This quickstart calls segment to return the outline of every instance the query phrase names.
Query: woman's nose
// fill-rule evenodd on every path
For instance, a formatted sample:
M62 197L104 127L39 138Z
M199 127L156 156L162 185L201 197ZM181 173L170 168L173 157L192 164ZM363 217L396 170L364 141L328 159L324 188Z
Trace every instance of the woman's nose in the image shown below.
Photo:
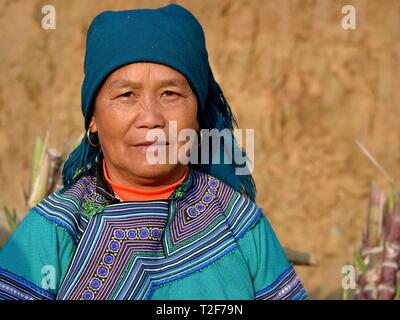
M145 128L150 129L162 127L165 127L166 123L166 120L161 111L160 105L156 98L150 97L152 98L145 98L141 103L141 107L135 120L135 126L138 128Z

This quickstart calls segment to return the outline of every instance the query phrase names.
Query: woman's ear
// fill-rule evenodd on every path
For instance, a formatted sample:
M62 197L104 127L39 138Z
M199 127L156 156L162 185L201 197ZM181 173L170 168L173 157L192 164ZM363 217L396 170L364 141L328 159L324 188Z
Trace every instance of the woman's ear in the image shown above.
M93 133L97 132L97 127L96 123L95 116L94 114L91 119L91 121L89 125L90 132Z

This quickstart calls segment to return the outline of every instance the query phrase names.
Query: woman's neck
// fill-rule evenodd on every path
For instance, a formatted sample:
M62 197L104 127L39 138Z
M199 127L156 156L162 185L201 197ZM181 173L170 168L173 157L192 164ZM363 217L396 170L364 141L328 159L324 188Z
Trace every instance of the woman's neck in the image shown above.
M117 197L124 201L138 201L161 200L167 200L176 189L186 178L188 174L188 166L184 166L184 174L179 177L172 183L165 185L165 184L161 187L148 188L148 186L143 187L134 187L117 183L109 176L104 158L103 161L103 170L105 178L112 188Z

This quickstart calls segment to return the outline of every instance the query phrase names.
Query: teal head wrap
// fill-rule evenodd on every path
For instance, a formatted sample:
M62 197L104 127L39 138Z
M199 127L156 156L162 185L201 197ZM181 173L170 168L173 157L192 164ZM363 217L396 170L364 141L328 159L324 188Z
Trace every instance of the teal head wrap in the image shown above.
M136 62L152 62L166 65L176 70L186 77L197 98L199 108L198 115L199 124L202 129L228 129L233 130L235 119L221 89L215 80L209 64L203 29L194 16L182 6L172 4L158 9L146 9L119 11L105 11L96 16L92 22L87 33L86 50L84 65L85 76L82 88L82 110L85 120L85 129L87 130L93 114L95 97L102 84L111 73L122 66ZM95 167L99 150L88 143L88 139L85 135L80 144L70 155L63 168L63 184L67 186L83 176L91 173ZM250 198L255 199L255 186L251 175L236 176L235 168L239 166L233 159L233 164L205 164L196 165L196 169L215 176L237 190L246 193ZM233 148L240 148L233 139ZM225 148L222 141L221 148Z

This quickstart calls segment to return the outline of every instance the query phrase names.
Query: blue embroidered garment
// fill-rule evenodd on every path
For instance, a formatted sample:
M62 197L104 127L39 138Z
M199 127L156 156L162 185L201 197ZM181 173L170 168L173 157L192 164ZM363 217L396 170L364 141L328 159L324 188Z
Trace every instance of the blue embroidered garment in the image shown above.
M292 266L287 259L267 219L254 202L214 177L191 169L187 178L168 200L135 202L119 202L110 191L98 166L98 175L82 177L71 186L52 194L32 209L0 252L0 297L4 299L245 299L306 299L307 295Z

